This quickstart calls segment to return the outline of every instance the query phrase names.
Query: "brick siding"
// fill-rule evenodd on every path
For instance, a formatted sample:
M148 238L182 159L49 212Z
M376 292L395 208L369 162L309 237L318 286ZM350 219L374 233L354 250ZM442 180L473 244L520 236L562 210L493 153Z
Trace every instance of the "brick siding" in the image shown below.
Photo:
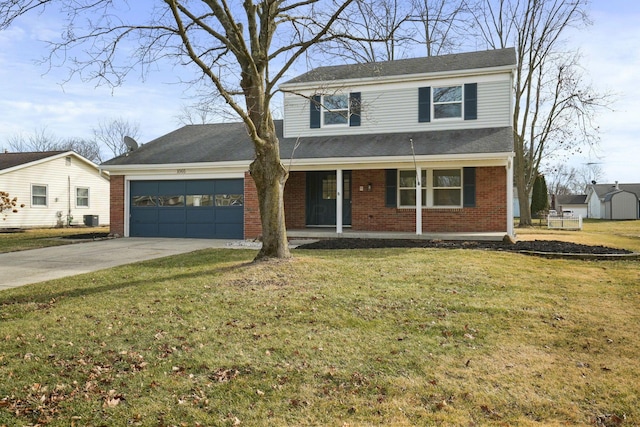
M251 174L247 171L244 176L244 239L254 239L262 235L261 218L260 220L259 204L257 194L257 190Z
M507 202L506 191L506 171L504 167L477 167L476 172L476 206L471 208L437 209L422 209L423 221L423 232L499 232L506 231ZM352 231L363 231L415 232L415 210L411 209L390 208L385 206L385 170L353 170L352 175ZM285 205L287 228L292 229L305 228L305 200L306 174L302 172L291 173L285 188ZM369 183L372 189L368 191Z
M125 219L124 215L125 209L125 180L123 175L112 175L110 178L110 234L115 235L124 236L125 224Z

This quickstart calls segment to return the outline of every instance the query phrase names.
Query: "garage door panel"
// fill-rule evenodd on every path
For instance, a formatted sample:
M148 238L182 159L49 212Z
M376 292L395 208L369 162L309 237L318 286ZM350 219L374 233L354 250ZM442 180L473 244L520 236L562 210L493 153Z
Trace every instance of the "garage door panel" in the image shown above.
M186 237L191 238L208 238L221 237L216 235L216 226L212 222L208 224L186 224Z
M170 223L174 224L179 223L181 224L186 222L186 214L184 209L172 208L167 209L160 209L158 213L158 223Z
M130 191L132 196L158 195L158 181L132 181L130 187Z
M187 223L213 223L215 220L215 214L213 209L193 208L191 209L187 209L186 213L187 219Z
M215 180L199 180L197 181L186 181L186 194L213 194L215 186Z
M243 225L239 224L226 224L216 223L215 228L215 233L217 238L226 238L230 239L237 238L238 235L242 235L243 231Z
M158 223L136 223L134 227L132 224L132 236L137 237L154 237L158 236ZM135 234L133 234L134 228L135 230Z
M215 193L218 194L235 193L242 194L244 191L244 183L240 180L220 180L215 182Z
M221 223L235 223L242 222L243 215L243 211L242 207L221 207L216 209L216 222Z
M185 193L185 181L160 181L158 187L158 195L171 195L175 194L182 195Z
M167 224L160 223L158 226L158 235L161 237L174 237L176 238L185 237L186 224L182 223L183 224Z

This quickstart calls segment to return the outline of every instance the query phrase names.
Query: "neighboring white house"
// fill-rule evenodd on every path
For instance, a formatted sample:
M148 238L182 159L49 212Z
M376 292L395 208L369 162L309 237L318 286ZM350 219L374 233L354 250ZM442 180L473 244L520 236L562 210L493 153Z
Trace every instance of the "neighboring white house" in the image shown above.
M640 219L640 184L620 184L617 182L614 184L594 184L589 187L586 201L588 208L588 217L599 219Z
M586 218L588 214L588 206L586 200L587 195L558 195L555 199L555 209L560 213L569 211L575 216L581 216L582 218Z
M0 228L51 227L69 225L81 225L85 223L85 215L88 225L109 224L109 205L110 191L109 176L95 164L72 151L51 151L46 152L12 153L0 153L0 190L8 192L11 198L17 197L18 205L25 204L17 213L9 213L0 218Z

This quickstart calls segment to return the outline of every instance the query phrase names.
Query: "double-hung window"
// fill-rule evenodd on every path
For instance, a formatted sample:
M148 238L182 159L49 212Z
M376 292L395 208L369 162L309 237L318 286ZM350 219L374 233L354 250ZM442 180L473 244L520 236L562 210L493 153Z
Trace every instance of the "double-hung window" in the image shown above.
M478 87L477 83L467 83L463 85L440 86L430 87L430 86L418 88L418 122L423 123L428 123L434 120L460 119L467 120L478 120Z
M315 95L310 98L310 128L314 128L344 126L352 127L361 125L361 92L352 92L348 94Z
M416 197L417 175L415 170L400 170L399 173L398 187L399 199L399 207L416 207ZM422 188L422 206L426 206L427 197L426 196L426 170L422 170L420 183Z
M444 207L455 208L459 208L463 206L463 176L462 169L422 169L421 174L420 185L422 193L422 207L437 208ZM399 170L397 177L397 197L398 202L397 206L401 208L415 208L416 204L416 189L417 183L415 170ZM475 193L475 188L471 190Z
M47 185L39 185L35 184L31 186L32 206L36 206L47 207Z
M83 187L77 187L76 190L76 207L89 207L89 188Z
M338 94L336 95L325 95L323 98L323 125L347 125L349 114L349 97L345 94Z
M449 206L454 207L458 207L462 206L462 173L461 169L444 169L440 170L433 170L432 191L432 205L435 207L445 207Z
M462 86L433 87L433 114L435 119L456 118L462 118Z

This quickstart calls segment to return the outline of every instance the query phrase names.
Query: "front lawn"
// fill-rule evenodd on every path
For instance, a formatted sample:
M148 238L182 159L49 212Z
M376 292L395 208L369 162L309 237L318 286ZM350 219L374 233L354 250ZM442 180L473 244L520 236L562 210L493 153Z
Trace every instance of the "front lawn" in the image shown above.
M255 251L229 249L201 251L0 292L0 425L273 426L470 425L640 425L640 376L638 327L640 320L640 267L637 262L594 262L541 259L517 254L475 250L391 249L340 251L296 251L294 260L251 264Z

